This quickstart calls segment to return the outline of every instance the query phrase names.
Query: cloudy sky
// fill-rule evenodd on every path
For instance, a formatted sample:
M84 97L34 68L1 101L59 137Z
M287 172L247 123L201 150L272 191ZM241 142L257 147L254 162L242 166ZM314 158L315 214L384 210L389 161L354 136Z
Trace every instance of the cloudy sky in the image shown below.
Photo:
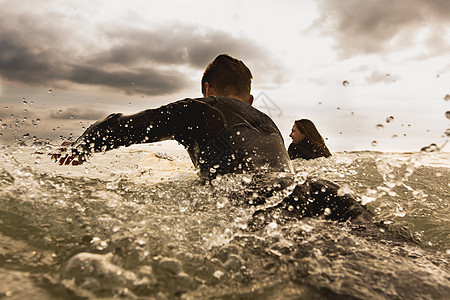
M200 81L204 68L218 54L227 53L243 60L252 71L255 106L272 116L284 135L286 144L291 141L288 136L293 120L307 117L315 123L332 151L356 150L415 151L432 143L442 146L449 136L450 73L450 0L376 0L196 1L181 0L155 1L134 0L114 1L0 0L0 139L4 144L24 140L29 143L34 137L58 142L60 136L67 138L78 136L90 124L112 112L132 113L187 97L201 97Z

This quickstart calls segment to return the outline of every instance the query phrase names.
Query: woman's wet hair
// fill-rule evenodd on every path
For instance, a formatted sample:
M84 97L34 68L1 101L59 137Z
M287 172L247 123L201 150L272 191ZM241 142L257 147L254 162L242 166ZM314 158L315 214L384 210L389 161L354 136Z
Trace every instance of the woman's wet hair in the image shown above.
M313 122L308 119L299 119L294 122L295 125L300 132L304 135L305 135L305 139L311 143L321 148L326 157L331 156L331 153L325 144L325 142L322 136L321 136Z

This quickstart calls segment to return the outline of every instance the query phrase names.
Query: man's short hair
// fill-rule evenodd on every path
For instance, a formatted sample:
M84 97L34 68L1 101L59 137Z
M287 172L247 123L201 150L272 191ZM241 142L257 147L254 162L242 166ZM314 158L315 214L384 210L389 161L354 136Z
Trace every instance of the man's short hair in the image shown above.
M205 85L206 81L213 88L219 96L228 96L235 95L244 98L248 98L250 95L252 76L251 72L245 64L240 60L234 58L226 54L222 54L218 56L209 64L204 72L202 79L202 94L206 95Z

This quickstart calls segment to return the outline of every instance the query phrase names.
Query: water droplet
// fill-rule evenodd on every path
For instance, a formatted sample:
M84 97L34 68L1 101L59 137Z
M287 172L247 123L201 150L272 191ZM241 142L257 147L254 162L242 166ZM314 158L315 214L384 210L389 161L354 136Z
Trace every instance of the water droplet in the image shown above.
M450 101L450 94L447 94L444 98L445 101Z
M406 216L406 212L403 207L401 207L398 203L395 211L394 214L394 215L398 217L404 217Z
M2 137L2 135L4 134L0 133L0 137Z
M23 138L28 138L31 136L29 135L31 134L27 133L23 135Z
M27 103L27 101L25 100L23 100L23 104L26 105Z
M450 128L448 129L443 133L448 137L450 137Z
M48 92L50 94L53 92L52 89L49 89Z
M225 197L220 197L217 202L217 206L218 208L222 208L228 203L228 199Z
M38 123L41 121L38 117L36 120L37 124Z
M446 114L446 116L449 120L450 118L450 111L447 111Z
M224 274L225 273L219 270L218 270L214 272L213 275L215 277L218 279L220 279Z
M375 140L371 142L371 144L373 147L377 146L377 141Z
M2 119L0 119L0 124L2 121Z
M384 125L380 124L378 124L377 123L376 128L380 130L383 129L384 129Z
M349 86L349 82L346 80L345 79L342 83L342 84L344 87L348 87Z
M428 146L423 147L422 146L421 151L426 152L438 152L440 150L438 146L434 143L433 143Z
M7 127L7 125L6 124L2 124L1 128L2 126L2 129L6 129Z
M242 180L245 184L250 184L252 182L253 178L251 175L243 175Z
M188 200L184 200L180 203L179 208L181 213L182 211L182 213L186 211L188 209L190 205L190 201Z
M12 115L11 113L10 118L14 118L15 117L13 113Z
M386 123L389 123L393 121L394 119L394 117L392 116L390 116L386 118Z
M72 115L71 114L70 119L73 119L75 117Z

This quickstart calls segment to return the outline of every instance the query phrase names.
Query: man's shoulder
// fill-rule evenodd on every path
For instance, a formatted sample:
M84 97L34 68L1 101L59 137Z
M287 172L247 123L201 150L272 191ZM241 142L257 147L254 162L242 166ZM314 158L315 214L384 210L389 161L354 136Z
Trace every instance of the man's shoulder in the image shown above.
M208 96L210 97L198 98L196 100L205 102L212 105L218 104L235 105L239 106L244 105L248 105L248 104L240 100L234 98L219 96Z
M219 111L225 115L228 115L233 118L239 116L247 121L251 123L263 125L267 126L268 125L276 128L276 126L271 118L262 112L245 102L234 98L225 97L217 96L209 96L211 97L193 98L187 98L176 102L180 104L185 108L194 108L202 110L207 110L211 109L215 111Z
M221 105L225 105L243 107L252 107L252 106L245 102L234 98L218 96L208 96L210 97L191 98L187 98L173 102L176 103L201 103L208 104L212 106Z

